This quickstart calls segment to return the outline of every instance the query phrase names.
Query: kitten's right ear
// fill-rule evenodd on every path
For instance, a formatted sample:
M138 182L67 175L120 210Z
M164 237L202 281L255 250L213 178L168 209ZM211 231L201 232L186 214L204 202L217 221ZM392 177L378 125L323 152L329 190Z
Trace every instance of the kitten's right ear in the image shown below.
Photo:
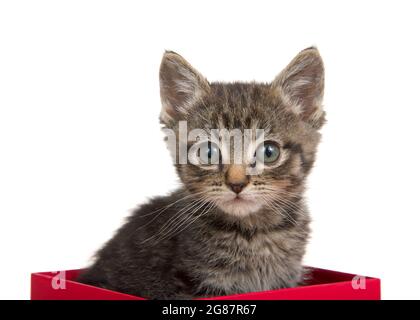
M160 117L161 121L167 124L172 121L182 119L184 115L188 113L192 105L205 94L210 91L210 86L207 80L182 57L177 53L170 51L166 51L163 56L160 68L159 79L160 77L160 91L162 106Z

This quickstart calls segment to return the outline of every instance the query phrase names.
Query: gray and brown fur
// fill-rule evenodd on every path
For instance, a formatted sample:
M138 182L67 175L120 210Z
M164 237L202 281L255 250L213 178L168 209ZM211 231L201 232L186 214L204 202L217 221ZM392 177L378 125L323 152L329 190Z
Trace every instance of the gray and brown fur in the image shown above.
M78 279L82 282L126 293L154 299L182 299L218 295L226 295L296 286L304 280L302 261L309 233L309 218L303 197L305 180L313 165L320 136L318 130L325 122L322 101L324 82L323 63L316 48L308 48L303 51L270 83L210 83L179 55L173 52L166 52L163 57L160 72L162 106L161 121L166 128L176 129L180 120L187 120L189 128L220 128L235 129L258 128L265 129L268 135L281 141L281 151L285 156L284 161L278 168L265 170L259 175L245 177L248 187L256 194L267 192L285 206L264 205L256 212L240 216L225 212L222 206L209 206L213 198L226 190L227 179L242 179L240 171L232 165L221 165L213 170L206 170L191 164L178 164L174 165L184 186L168 196L155 198L138 208L110 241L98 252L96 262ZM185 209L195 201L203 206L192 213ZM177 231L168 228L168 222L176 221L177 217L184 220L183 224L173 222L172 228L179 227ZM206 199L198 201L194 194L204 194ZM166 238L163 226L167 227Z

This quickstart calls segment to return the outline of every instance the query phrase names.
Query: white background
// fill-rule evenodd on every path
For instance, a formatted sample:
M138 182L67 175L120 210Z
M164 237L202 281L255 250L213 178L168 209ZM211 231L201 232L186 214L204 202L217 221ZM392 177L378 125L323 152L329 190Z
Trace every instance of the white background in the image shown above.
M157 119L160 107L158 79L158 67L164 49L176 50L211 80L249 80L270 81L301 49L317 44L325 63L326 71L325 107L328 117L316 166L308 182L308 199L313 218L313 233L304 263L310 265L382 278L383 298L419 298L419 221L419 124L420 24L418 1L271 1L214 1L177 1L1 1L0 9L0 298L28 299L30 272L62 270L83 267L97 248L110 237L131 209L151 196L164 194L176 187L177 182Z

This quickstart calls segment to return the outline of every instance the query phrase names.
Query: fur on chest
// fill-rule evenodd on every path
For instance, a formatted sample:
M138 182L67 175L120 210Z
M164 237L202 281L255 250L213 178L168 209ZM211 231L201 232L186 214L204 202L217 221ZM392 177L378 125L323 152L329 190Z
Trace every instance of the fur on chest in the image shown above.
M280 231L256 233L249 238L238 232L220 232L207 239L207 245L202 247L201 258L202 265L198 266L201 273L206 275L201 284L203 288L208 287L225 294L258 291L294 286L299 280L301 272L301 260L303 253L299 248L303 246L302 240L293 239L290 234Z

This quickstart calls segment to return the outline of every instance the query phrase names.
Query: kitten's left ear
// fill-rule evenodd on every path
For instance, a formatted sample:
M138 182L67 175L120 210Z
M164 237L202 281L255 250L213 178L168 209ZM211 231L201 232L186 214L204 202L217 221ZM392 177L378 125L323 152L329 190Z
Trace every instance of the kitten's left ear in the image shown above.
M300 116L302 120L308 123L318 130L325 121L325 113L322 107L322 103L324 88L324 69L321 57L317 49L312 46L300 52L289 64L275 79L271 85L274 91L281 96L286 104L292 111Z
M159 79L160 77L160 89L162 108L160 117L161 121L167 124L173 120L178 120L182 119L184 115L188 113L193 104L210 91L210 86L207 80L196 70L180 55L171 51L166 51L163 56L160 68Z

